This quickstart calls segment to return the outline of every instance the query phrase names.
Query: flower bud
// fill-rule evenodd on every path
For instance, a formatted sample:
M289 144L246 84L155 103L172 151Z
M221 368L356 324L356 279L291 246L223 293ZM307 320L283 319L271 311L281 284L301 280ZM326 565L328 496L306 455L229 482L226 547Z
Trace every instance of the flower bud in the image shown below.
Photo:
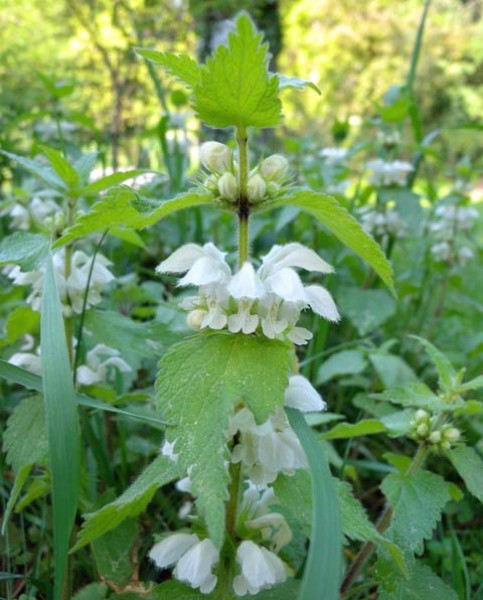
M238 187L237 182L235 177L232 173L226 172L218 179L218 190L222 198L226 199L233 202L236 200L238 193Z
M201 328L202 321L205 315L206 315L206 311L200 309L196 309L192 311L187 315L187 323L189 327L196 330L200 330Z
M229 170L232 164L232 150L224 144L213 141L211 142L207 142L202 145L200 149L200 159L203 166L209 170L218 173L223 173Z
M426 420L429 415L428 412L422 409L418 409L415 414L416 421L420 422Z
M443 435L444 439L451 443L455 443L459 441L461 435L460 431L456 428L454 427L450 427L443 432Z
M285 157L279 154L274 154L274 155L267 157L261 164L260 170L263 177L269 180L279 178L283 176L288 167L288 162Z
M271 181L267 183L267 193L269 197L272 197L276 196L279 191L281 186L277 183L273 181Z
M439 431L433 431L429 436L428 438L429 442L433 444L437 444L441 442L441 437L442 439L441 432Z
M256 202L260 200L265 196L267 189L266 184L264 180L260 175L256 174L249 178L247 185L247 191L248 199L253 202Z
M427 435L428 431L428 425L425 423L421 423L416 429L417 436L424 437Z
M445 440L443 440L440 444L440 449L446 451L451 449L451 444L449 441Z

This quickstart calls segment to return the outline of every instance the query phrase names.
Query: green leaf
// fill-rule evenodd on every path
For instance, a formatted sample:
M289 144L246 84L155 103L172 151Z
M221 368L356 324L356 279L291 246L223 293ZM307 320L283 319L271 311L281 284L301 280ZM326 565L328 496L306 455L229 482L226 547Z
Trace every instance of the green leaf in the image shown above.
M389 354L373 353L369 357L372 364L383 384L387 388L391 388L404 385L410 382L417 381L417 377L412 369L403 359L398 356Z
M320 367L317 374L316 383L319 385L324 383L335 377L342 375L356 375L361 373L366 368L368 364L362 352L358 350L344 350L330 356Z
M453 386L453 382L456 376L456 373L453 367L449 361L432 343L425 339L415 335L410 335L410 337L418 341L425 349L436 368L439 376L439 383L441 388L446 391L451 389Z
M77 411L77 405L69 361L61 306L56 284L52 259L49 254L43 283L41 315L41 338L42 376L49 449L49 459L52 482L52 494L55 568L54 591L54 600L61 600L66 567L69 543L77 507L80 483L80 432Z
M333 439L342 439L370 435L386 431L385 425L378 419L366 419L354 424L348 423L341 423L336 425L330 430L322 434L323 438L328 440Z
M170 441L176 440L175 452L179 455L178 462L185 470L191 467L190 476L198 507L202 512L208 528L209 536L216 546L221 546L224 532L224 502L227 497L228 474L225 465L227 454L226 444L229 421L236 405L242 403L250 409L258 423L264 423L284 401L284 394L293 360L289 346L279 341L241 334L210 333L197 335L173 346L160 361L158 377L156 383L157 405L162 414L175 427L167 433Z
M193 89L193 105L198 117L210 126L218 128L234 126L243 130L250 126L263 128L277 126L281 119L281 103L278 98L279 86L278 78L268 72L269 53L267 43L261 44L263 35L257 32L250 18L245 13L236 20L236 32L228 35L228 47L219 44L213 54L200 69L200 80Z
M64 182L69 189L75 186L79 183L79 174L69 163L60 152L53 148L43 145L39 145L39 148L44 155L48 160L51 166Z
M85 182L89 179L90 174L94 167L97 159L98 154L96 151L84 154L74 163L74 167L80 177L81 182Z
M161 52L153 50L141 48L135 48L135 52L138 56L164 68L167 73L173 76L192 89L198 84L200 77L200 67L197 62L186 54L177 54L169 52Z
M95 512L84 516L85 521L78 536L78 540L72 551L75 551L117 527L127 518L134 517L143 512L153 497L157 489L184 475L182 469L175 463L165 456L158 456L141 474L121 496Z
M378 578L381 582L381 588L379 596L379 600L428 600L428 598L433 598L439 600L458 600L458 594L452 589L426 566L416 561L410 566L409 576L403 577L395 570L393 565L388 561L383 561L379 560L376 566L376 571ZM384 567L381 563L385 563Z
M364 336L373 331L379 327L395 314L397 306L395 301L385 289L364 289L349 287L342 287L337 294L337 302L343 316L348 318L358 331L359 335Z
M12 344L24 335L24 334L38 331L40 320L40 316L38 312L31 309L30 306L19 306L11 312L8 316L5 326L7 337L7 343Z
M468 491L483 503L483 462L474 448L465 445L461 445L445 453L464 481Z
M137 522L131 518L122 522L119 526L92 542L92 549L97 568L102 580L111 582L121 587L125 586L131 578L133 569L133 565L131 561L131 554L132 548L137 538L138 532Z
M57 173L50 168L37 162L15 154L0 150L0 153L9 158L17 162L22 167L30 173L38 178L50 187L59 191L64 192L66 191L67 187L63 180L59 177Z
M91 583L83 588L73 596L72 600L104 600L108 591L108 587L102 584L96 583Z
M405 385L388 389L383 392L369 395L376 399L390 402L401 406L421 408L433 412L440 412L448 408L448 404L441 401L431 390L426 384L419 382L410 382Z
M323 446L317 442L314 434L299 411L291 408L285 408L291 425L300 441L306 455L312 477L313 512L311 542L307 558L299 596L298 600L337 600L339 596L339 589L342 565L342 533L339 503L335 483L330 472Z
M393 535L394 541L404 549L412 552L421 553L423 549L423 540L431 538L445 505L451 498L448 485L441 476L421 470L408 476L392 473L383 480L381 488L393 507L394 513L390 530Z
M335 198L326 194L309 190L299 189L271 204L266 208L274 208L280 206L294 205L314 216L346 245L367 262L381 278L391 292L395 295L392 270L391 266L377 242L373 239Z
M317 85L310 81L302 79L298 77L292 77L277 73L275 74L279 81L279 89L293 89L302 90L306 87L308 87L315 91L319 95L321 95L321 92Z
M23 386L27 388L41 392L43 391L42 381L41 377L26 370L11 364L6 361L0 359L0 376L12 382ZM127 410L122 409L103 402L97 399L86 396L82 394L76 393L75 395L77 403L82 406L88 407L93 409L116 413L158 425L165 425L165 422L157 418Z
M135 169L111 174L101 178L93 182L82 188L76 190L76 196L96 196L102 191L109 189L122 183L127 180L148 172L154 172L146 169Z
M147 600L226 600L226 593L218 589L209 594L204 594L176 580L171 580L155 586ZM295 580L289 580L284 583L249 597L252 600L296 600L300 586L300 582ZM122 600L125 596L114 596ZM141 595L135 600L142 600ZM125 600L131 600L129 597Z
M483 375L481 375L465 383L458 386L457 391L458 393L462 393L464 392L482 388L483 386Z
M93 205L90 212L80 216L76 221L53 246L58 247L97 231L103 231L111 227L116 227L140 229L153 225L158 221L174 212L204 204L210 204L213 200L212 195L195 191L188 192L158 204L156 208L147 212L140 212L133 204L140 199L133 190L123 186L111 190L98 202Z
M50 242L48 238L41 234L18 231L4 238L0 243L0 265L14 263L18 265L25 271L29 271L37 269L44 263L49 250Z

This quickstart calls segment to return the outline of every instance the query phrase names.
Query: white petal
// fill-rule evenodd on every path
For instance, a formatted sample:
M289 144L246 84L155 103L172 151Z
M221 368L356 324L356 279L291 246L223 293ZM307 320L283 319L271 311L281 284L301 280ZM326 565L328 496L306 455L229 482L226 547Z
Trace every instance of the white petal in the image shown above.
M273 553L251 541L244 541L239 546L236 553L237 561L240 564L242 573L248 585L259 590L277 583L285 582L286 574L282 561Z
M239 272L233 276L228 286L228 290L231 296L236 299L246 298L253 299L260 299L265 293L265 287L259 277L255 272L251 263L245 262Z
M101 374L95 371L84 365L81 366L76 369L76 378L78 383L82 385L91 385L102 381L103 378Z
M294 375L289 378L289 385L285 391L285 406L295 408L303 412L317 412L325 409L326 405L317 391L306 378L300 375Z
M41 361L40 356L30 353L15 353L9 358L8 362L16 366L21 367L33 373L40 375L41 373Z
M340 315L333 299L330 293L322 286L312 285L305 288L306 297L310 306L315 312L332 322L336 322L340 320Z
M156 269L156 272L161 273L182 273L190 269L197 260L205 255L203 248L199 245L190 243L179 248L165 260L160 263Z
M300 327L294 327L289 331L287 332L286 337L296 345L305 345L311 338L312 340L313 335L310 331L304 328Z
M158 568L163 569L175 564L189 549L199 542L198 535L183 533L177 533L172 535L171 535L155 545L149 553L149 558L155 563Z
M307 299L302 282L296 272L289 268L278 270L264 281L268 290L288 302L307 304Z
M204 256L197 260L182 279L181 278L178 284L180 286L195 285L207 285L221 281L229 275L229 271L227 265L219 262L210 257Z
M219 556L219 552L210 539L207 538L193 546L179 559L173 574L179 580L187 582L193 587L197 588L202 586L204 590L212 591L216 584L216 577L211 572L211 570L218 560Z

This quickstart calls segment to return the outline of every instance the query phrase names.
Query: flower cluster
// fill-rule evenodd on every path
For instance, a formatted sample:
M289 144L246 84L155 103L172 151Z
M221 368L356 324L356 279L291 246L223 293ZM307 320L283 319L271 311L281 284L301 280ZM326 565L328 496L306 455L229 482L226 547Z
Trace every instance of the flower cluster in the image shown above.
M217 197L230 203L235 203L240 195L239 180L239 166L234 158L233 151L227 146L218 142L211 141L203 144L200 150L200 159L203 167L211 173L202 184ZM249 173L247 185L247 199L252 204L256 204L267 198L271 198L277 195L286 176L288 165L287 161L282 155L276 154L266 158Z
M450 449L461 439L461 431L450 424L446 424L438 429L434 428L436 418L423 409L416 410L414 418L410 423L412 430L410 436L420 442L424 442L430 445L433 451L445 451Z
M40 194L35 196L26 204L20 202L16 202L0 211L0 216L8 214L11 218L11 226L15 229L26 231L30 230L32 226L39 228L53 224L56 230L60 230L63 225L63 213L58 205L52 197L42 197Z
M68 317L75 313L79 314L82 312L85 290L88 283L92 259L82 251L77 251L72 254L70 273L66 274L65 261L65 254L62 249L53 256L54 271L64 316ZM45 270L44 266L38 270L27 272L23 272L18 265L6 270L9 278L17 285L32 285L32 291L26 300L32 306L33 310L40 311L43 277ZM87 298L86 309L101 302L101 291L105 285L115 278L108 268L111 263L102 255L98 253L95 258Z
M452 205L439 205L435 211L435 219L430 223L429 230L437 241L431 248L431 253L435 261L462 266L475 255L473 251L469 246L457 242L459 234L464 234L470 231L479 215L477 210L471 207Z
M292 532L284 516L270 508L278 503L274 490L267 485L275 480L279 473L293 474L296 468L306 468L306 459L299 442L281 409L260 426L256 424L253 415L244 406L231 419L228 434L229 439L236 435L237 442L231 453L231 463L241 462L247 477L243 499L238 510L236 522L236 536L240 541L234 552L237 572L232 581L233 591L237 596L252 595L286 580L287 568L278 554L292 539ZM183 532L168 535L151 549L149 556L159 569L174 567L173 576L204 593L210 593L217 584L217 576L213 570L219 559L219 551L209 538ZM325 403L307 379L299 375L293 375L285 392L285 405L307 412L315 412L325 409ZM165 441L161 452L175 461L178 457L175 452L176 442ZM191 484L189 475L177 483L177 489L191 494Z
M378 238L395 238L399 239L405 237L407 232L406 228L397 211L389 208L385 208L381 210L369 208L360 211L361 226L369 233Z
M184 299L179 306L189 310L188 324L195 329L208 328L218 330L226 328L233 333L251 334L257 331L269 338L288 339L296 344L305 344L312 336L311 332L296 325L303 309L309 307L315 312L330 321L338 321L339 313L329 292L320 285L304 285L294 269L299 268L322 273L331 273L334 269L313 251L295 242L282 246L274 246L268 254L262 258L262 263L256 272L251 263L245 262L240 271L233 276L224 254L211 243L203 245L188 244L178 249L156 268L158 273L187 273L178 283L179 286L198 285L198 294Z
M375 159L367 162L366 167L371 171L370 180L373 185L377 187L382 186L390 186L394 185L399 186L405 186L407 182L407 177L410 172L414 170L412 165L405 161L396 160L392 161L385 161L381 159Z

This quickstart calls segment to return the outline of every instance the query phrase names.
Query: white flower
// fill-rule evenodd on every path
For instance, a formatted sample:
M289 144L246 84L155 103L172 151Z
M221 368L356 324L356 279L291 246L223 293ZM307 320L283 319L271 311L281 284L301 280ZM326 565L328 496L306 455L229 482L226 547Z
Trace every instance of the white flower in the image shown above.
M212 569L219 559L219 552L211 540L207 538L190 547L181 557L177 562L176 566L173 573L176 579L187 583L194 588L199 588L202 593L208 594L213 590L217 582L217 576L212 573Z
M114 367L122 373L131 372L131 368L120 356L120 352L103 344L98 344L86 354L86 365L79 366L76 372L77 378L77 382L82 385L90 385L107 380L108 367Z
M218 179L217 186L219 192L221 197L230 201L235 202L238 196L238 186L237 181L234 175L230 172L226 172Z
M237 596L242 596L248 593L253 595L258 593L262 589L269 588L276 584L286 581L286 573L283 563L277 555L251 541L243 541L239 546L237 550L236 557L241 569L241 573L234 578L233 585L234 590Z
M31 353L23 352L13 354L9 359L8 362L18 367L25 369L30 372L41 376L41 360L40 355Z
M402 186L406 185L408 172L409 173L414 170L413 166L408 162L396 160L397 161L385 161L381 159L370 160L366 165L367 168L372 171L370 178L371 183L376 186L384 186L397 185Z
M176 533L171 535L170 535L154 546L149 553L149 557L156 565L160 569L165 569L173 565L192 547L200 541L197 535L185 533Z
M223 173L231 168L233 157L232 150L224 144L214 141L203 143L200 149L200 159L203 166L207 169L216 173Z
M262 200L266 194L267 190L267 186L263 178L260 175L256 174L250 177L247 184L247 193L248 199L252 202L256 202Z
M260 170L262 177L269 180L282 178L288 168L288 163L287 159L283 156L279 154L275 154L270 156L263 160L260 166Z
M313 250L307 248L301 244L294 242L283 246L275 245L266 256L262 257L262 265L259 270L259 275L264 279L274 274L278 271L286 267L302 268L309 271L315 271L323 273L334 273L334 268L316 254Z
M289 378L289 385L285 391L285 406L295 408L303 412L318 412L326 409L326 404L323 400L320 395L306 378L300 375L294 375Z
M320 157L324 159L325 163L328 165L338 165L345 162L346 157L348 152L346 149L335 147L328 147L322 149L319 154Z

